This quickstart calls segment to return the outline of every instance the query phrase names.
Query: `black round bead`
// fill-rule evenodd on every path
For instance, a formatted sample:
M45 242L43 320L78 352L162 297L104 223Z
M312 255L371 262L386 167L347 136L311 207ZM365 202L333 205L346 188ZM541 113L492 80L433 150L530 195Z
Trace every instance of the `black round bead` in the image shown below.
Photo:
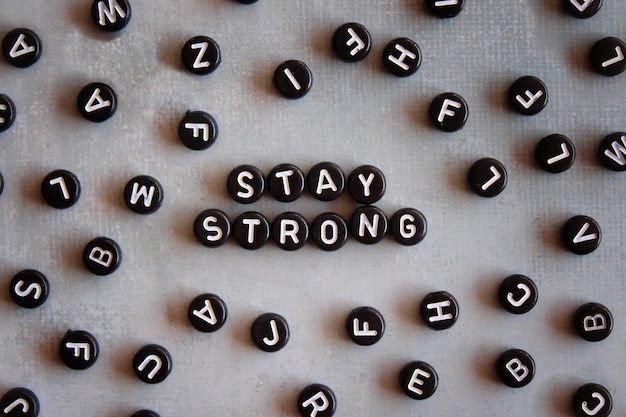
M313 81L312 73L308 66L303 62L296 60L289 60L280 64L274 72L273 81L274 86L281 95L289 99L298 99L303 97L311 90Z
M279 248L288 251L294 251L304 247L308 240L309 232L308 224L305 218L300 214L293 212L286 212L277 216L272 223L271 228L271 237Z
M535 375L535 363L532 357L526 352L520 349L511 349L501 354L496 363L496 372L504 384L510 387L517 388L525 386L531 382Z
M266 186L269 193L277 200L283 202L292 202L299 198L303 192L305 184L305 177L304 172L300 168L293 164L286 163L275 166L268 174L266 178Z
M359 345L366 346L373 345L383 337L385 329L385 322L381 313L373 307L365 306L359 307L352 310L347 317L345 325L348 335L353 342Z
M163 188L159 181L153 177L146 175L142 175L132 178L126 185L123 193L124 201L129 209L139 214L150 214L155 212L161 207L164 196Z
M586 303L578 308L574 315L574 326L579 335L584 339L588 341L595 342L601 341L605 339L611 334L613 327L613 317L609 309L604 305L597 303Z
M440 18L451 18L456 16L463 10L464 4L464 0L456 0L452 1L444 2L437 0L426 0L426 3L432 13L436 16Z
M111 274L117 270L121 263L122 259L122 252L120 246L112 239L105 237L97 237L89 242L84 249L82 258L85 266L88 270L94 274L102 276Z
M559 134L555 134L542 138L537 144L535 152L535 158L538 164L546 171L552 173L560 173L570 168L574 162L576 155L576 151L574 145L570 139L563 135Z
M81 192L81 187L77 176L71 172L66 170L55 170L46 175L42 181L41 188L41 193L46 203L55 208L60 209L65 209L74 205L79 199Z
M333 49L339 58L343 61L353 63L365 59L370 52L372 44L371 36L369 32L362 24L353 22L346 23L337 28L333 35L332 42Z
M310 236L312 241L321 249L327 251L334 251L343 247L347 241L348 235L348 228L344 219L336 213L328 212L317 216L312 223L310 229Z
M383 196L386 190L386 182L385 177L381 170L371 165L363 165L354 169L350 174L347 181L348 190L352 198L359 203L366 204L372 204L380 200Z
M288 324L285 318L278 314L274 313L265 313L255 319L251 327L251 336L254 343L259 349L268 352L275 352L285 347L289 340L290 334Z
M380 242L385 238L388 228L388 221L384 212L376 206L363 206L356 209L351 216L349 223L349 230L351 235L358 241L365 244L374 244Z
M192 150L205 150L212 146L216 141L218 134L218 126L214 117L208 113L203 111L191 111L189 109L179 123L178 132L179 138L186 147Z
M538 298L538 290L533 280L526 276L519 274L515 274L507 277L500 285L498 291L498 298L502 306L508 311L514 314L523 314L528 312L536 305Z
M300 393L298 399L298 408L299 412L302 417L332 417L335 413L337 405L337 400L335 394L328 386L321 384L311 384L303 389Z
M421 318L427 326L435 330L443 330L452 327L456 322L459 316L459 305L455 297L447 291L438 291L427 294L421 301L419 310Z
M137 377L142 381L149 384L156 384L165 380L171 372L173 364L169 351L162 346L155 344L150 344L142 347L136 354L133 359L133 369Z
M40 410L40 405L39 400L35 393L29 389L21 387L17 388L14 388L5 393L0 400L0 415L3 417L38 417Z
M422 58L421 50L417 43L408 38L396 38L388 43L384 49L382 57L384 67L392 74L398 77L407 77L417 72L421 64Z
M572 253L580 255L588 254L594 251L599 247L602 235L600 227L597 221L588 216L580 215L571 218L564 224L561 230L561 238L564 244Z
M98 358L99 354L99 345L96 338L89 332L80 330L76 331L68 330L66 334L61 341L59 348L60 357L65 365L72 369L79 370L84 370L89 368L94 365Z
M533 76L523 76L516 80L510 87L508 93L509 101L514 109L520 114L528 116L537 114L545 108L548 102L548 90L544 82L538 78Z
M337 164L330 162L322 162L313 166L306 175L306 181L309 192L317 199L321 201L331 201L339 197L345 189L345 175L342 169Z
M508 179L507 171L502 163L492 158L482 158L474 163L470 168L468 172L468 181L470 186L479 196L489 198L499 195L506 187Z
M267 242L270 236L270 225L266 217L260 213L251 211L243 213L234 220L232 227L232 235L241 247L248 250L257 250L264 246Z
M37 62L41 56L42 50L42 44L38 35L32 30L25 28L19 28L9 31L5 36L2 43L2 51L5 58L9 64L19 68L25 68L29 67Z
M390 232L395 241L403 245L408 246L415 245L421 242L425 238L427 231L427 223L426 219L422 213L416 209L412 208L402 208L394 213L391 218L389 224Z
M233 169L229 174L227 180L227 186L228 194L237 202L245 204L250 204L259 200L262 196L265 189L265 178L262 172L257 168L251 165L240 165Z
M226 321L227 317L227 308L225 303L219 296L209 293L196 296L190 303L188 309L188 319L194 328L201 332L208 333L214 332L222 328Z
M626 70L626 43L621 39L614 37L606 37L594 43L591 49L589 58L592 66L598 73L604 76L610 77L618 75Z
M209 209L200 213L194 221L193 230L195 236L198 241L205 246L213 248L221 246L226 243L230 235L231 229L231 224L229 218L223 211L216 209Z
M0 132L7 131L13 124L15 120L16 114L16 107L14 103L10 97L4 94L0 94Z
M108 0L94 0L91 9L91 16L97 27L108 32L114 32L119 31L126 27L131 20L132 12L131 6L128 0L116 0L112 1Z
M206 36L197 36L188 40L184 45L182 49L182 63L187 70L193 74L198 75L207 75L213 73L219 66L221 62L221 55L220 48L217 42L211 38Z
M36 270L28 269L19 272L13 277L10 283L10 293L11 297L16 304L21 307L30 309L38 307L45 303L49 295L50 287L48 280L44 274Z
M414 361L405 365L402 369L399 376L399 381L402 389L408 397L417 400L423 400L432 396L438 388L438 376L434 368L428 363L421 361Z
M117 97L115 92L111 87L103 83L97 82L89 84L82 88L77 97L77 104L79 112L88 120L94 122L99 123L103 122L113 116L117 109Z
M572 406L575 414L579 417L608 417L612 411L613 405L612 397L608 389L601 385L596 383L589 383L580 387L575 393L572 399Z

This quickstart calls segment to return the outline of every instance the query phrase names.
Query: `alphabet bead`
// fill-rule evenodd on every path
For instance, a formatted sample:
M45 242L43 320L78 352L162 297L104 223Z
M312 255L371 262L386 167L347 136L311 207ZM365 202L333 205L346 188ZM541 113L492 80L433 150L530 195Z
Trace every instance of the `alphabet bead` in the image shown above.
M525 386L531 382L535 375L535 363L532 357L526 352L520 349L510 349L501 354L498 359L496 365L496 371L503 383L509 387L518 388Z

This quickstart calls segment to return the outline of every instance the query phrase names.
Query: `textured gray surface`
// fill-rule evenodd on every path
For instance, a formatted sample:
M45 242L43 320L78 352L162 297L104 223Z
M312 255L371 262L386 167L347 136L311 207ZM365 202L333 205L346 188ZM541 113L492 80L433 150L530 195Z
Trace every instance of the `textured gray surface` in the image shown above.
M17 26L37 31L45 46L37 65L22 71L0 61L0 92L11 96L19 109L15 126L0 136L0 169L7 183L0 199L0 279L6 289L14 273L26 268L42 270L52 282L51 296L43 307L28 312L14 305L5 289L0 298L0 393L16 386L28 386L39 395L43 416L129 416L138 408L152 408L164 416L295 416L298 391L313 381L330 385L338 397L338 416L406 415L475 416L571 415L570 397L585 382L600 382L615 394L614 415L623 415L624 318L624 177L600 166L596 158L598 142L608 133L625 129L624 76L604 78L589 70L586 57L593 42L608 35L624 38L625 2L609 0L597 16L583 22L562 13L559 0L471 0L459 17L445 21L430 16L418 0L262 0L249 7L227 0L133 1L133 20L123 32L112 36L97 31L89 16L90 1L1 0L0 37ZM272 218L283 211L298 211L310 219L326 210L348 216L356 206L348 197L324 204L307 195L293 203L278 203L267 196L250 208L232 202L225 191L225 177L234 166L248 162L267 172L277 163L292 162L306 170L324 159L334 161L348 171L361 164L375 164L387 175L387 193L377 205L389 214L401 207L416 207L428 217L427 239L415 247L403 247L389 240L369 247L352 240L340 251L326 254L311 244L292 254L271 245L251 253L232 243L213 251L198 244L190 231L194 217L205 208L218 207L233 217L251 208ZM587 214L599 220L605 236L599 250L584 257L566 252L557 241L560 225L574 214ZM119 113L103 124L88 123L77 112L74 99L82 86L95 80L110 83L119 94ZM536 117L522 117L507 108L506 89L517 77L531 73L545 80L550 92L550 105ZM579 304L597 300L611 308L617 324L610 338L594 345L574 335L569 319ZM68 369L58 359L58 342L68 328L88 330L99 338L102 354L94 368L81 372ZM329 46L333 30L345 21L360 21L374 36L372 55L359 64L345 64L334 57ZM511 273L526 273L539 285L539 304L529 314L515 317L498 306L495 296L498 283ZM554 176L537 169L531 157L539 138L557 132L570 136L579 154L571 170ZM469 102L470 116L465 129L448 135L431 128L426 115L430 99L446 90L461 94ZM215 145L203 153L187 150L177 139L177 123L187 109L208 111L216 117L221 132ZM503 162L511 175L507 189L495 199L482 199L469 191L464 176L472 162L487 155ZM312 92L300 101L282 100L270 86L273 69L286 58L307 61L315 76ZM384 72L379 58L385 43L402 35L419 42L425 59L417 75L400 80ZM222 46L223 65L207 78L186 73L178 59L185 40L199 34L213 37ZM454 328L435 333L420 322L416 310L423 295L434 290L447 290L458 298L462 314ZM388 331L379 343L368 348L354 345L343 332L346 314L358 305L373 305L385 315ZM166 382L153 386L142 383L132 374L131 359L138 348L147 343L161 343L173 353L174 370ZM126 181L138 174L154 175L165 187L164 207L153 215L139 216L126 209L121 196ZM511 389L498 382L492 367L499 353L514 346L529 351L537 362L537 376L527 388ZM219 294L229 306L229 320L221 331L206 336L187 324L186 309L190 300L204 291ZM77 206L59 211L46 206L38 192L42 177L57 167L76 173L84 189ZM272 310L288 319L293 335L286 348L272 355L257 350L249 339L249 326L256 316ZM109 277L97 277L85 271L80 258L84 243L101 234L116 239L125 253L121 268ZM434 397L417 403L402 394L396 381L400 368L412 359L430 362L439 372L440 386Z

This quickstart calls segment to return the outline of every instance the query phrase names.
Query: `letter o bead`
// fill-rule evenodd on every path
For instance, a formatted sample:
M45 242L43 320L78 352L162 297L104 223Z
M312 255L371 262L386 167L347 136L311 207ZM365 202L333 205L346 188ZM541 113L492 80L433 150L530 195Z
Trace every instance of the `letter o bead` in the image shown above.
M311 239L317 246L319 248L325 251L334 251L343 247L347 241L348 237L348 228L344 219L336 213L328 212L319 215L314 220L311 225L310 235Z
M227 215L219 209L209 209L200 213L195 219L193 227L193 232L196 238L202 245L213 248L221 246L226 243L229 237L231 229L231 224Z

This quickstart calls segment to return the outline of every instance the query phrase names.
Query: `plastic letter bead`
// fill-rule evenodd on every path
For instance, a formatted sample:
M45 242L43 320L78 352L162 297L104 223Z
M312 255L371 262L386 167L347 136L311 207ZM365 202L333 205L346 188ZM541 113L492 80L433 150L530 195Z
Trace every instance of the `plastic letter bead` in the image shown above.
M420 316L426 325L435 330L442 330L447 329L456 323L459 315L459 306L455 297L451 294L445 291L440 291L427 294L423 299L420 305Z
M286 163L275 166L266 177L266 186L270 195L280 202L291 202L296 200L302 195L305 184L305 179L304 172L298 167L295 165Z
M580 215L571 218L564 224L561 230L561 238L564 244L572 253L580 255L588 254L594 251L599 247L602 235L600 227L597 221L588 216Z
M119 31L126 27L131 20L132 12L131 6L128 0L94 0L91 9L91 16L97 27L108 32L114 32Z
M432 396L438 388L438 376L434 368L428 363L421 361L414 361L405 365L400 372L399 381L402 389L407 396L416 400L423 400Z
M536 77L532 76L523 76L515 81L510 87L508 92L509 100L513 108L520 114L528 116L537 114L545 108L548 102L548 91L546 86L543 81Z
M383 336L385 329L385 322L381 313L373 307L364 306L353 309L349 314L346 320L346 330L351 340L358 345L367 346L372 345L379 341Z
M396 38L388 43L384 49L382 57L385 68L392 74L398 77L407 77L417 72L421 64L422 57L421 50L417 43L408 38Z
M97 237L89 242L85 247L83 253L83 263L88 270L94 274L102 276L111 274L117 270L121 263L122 259L122 254L120 246L112 239L105 237Z
M429 108L429 116L433 125L442 131L447 132L454 132L462 129L466 122L469 114L469 110L468 105L464 98L457 94L450 92L446 92L435 97L432 101Z
M344 190L345 186L345 175L341 167L331 162L322 162L313 166L306 175L306 181L309 192L317 199L321 201L330 201L334 200L340 196Z
M310 239L321 249L327 251L334 251L343 247L347 241L348 235L348 228L344 219L336 213L328 212L321 214L315 218L310 227Z
M526 352L520 349L511 349L501 354L496 363L496 371L503 383L509 387L518 388L525 386L531 382L535 375L535 363L532 357Z
M79 199L81 192L80 183L77 176L71 172L66 170L55 170L46 175L43 180L41 186L41 192L44 199L50 206L59 209L64 209L73 206Z
M30 309L40 307L47 299L49 294L50 288L48 280L44 274L36 270L28 269L18 272L12 279L10 285L10 293L11 297L16 304L21 307Z
M90 368L97 361L99 354L99 346L96 338L89 332L80 330L76 331L68 330L61 342L59 348L60 357L65 365L72 369L79 370L84 370Z
M304 97L311 89L313 81L312 73L308 66L303 62L296 60L289 60L280 64L274 72L273 81L274 86L279 93L286 98L291 99L298 99Z
M5 35L2 44L2 53L9 64L19 68L26 68L36 63L40 58L42 51L42 44L40 39L36 33L29 29L22 28L12 30Z
M197 36L188 40L182 48L182 61L185 68L194 75L208 75L215 71L219 66L221 62L221 55L220 48L217 42L211 38L206 36Z
M256 212L245 212L235 219L232 226L232 232L233 236L237 242L242 248L250 250L257 250L264 246L267 242L270 236L270 226L267 218L260 213Z
M128 182L124 190L124 201L129 209L138 214L150 214L155 212L161 207L164 196L163 188L159 181L150 176L145 175L141 175L133 178Z
M335 413L337 405L337 400L334 393L328 386L321 384L311 384L303 389L300 393L298 399L298 408L299 412L302 417L332 417Z
M10 97L4 94L0 94L0 132L7 131L13 124L15 120L16 114L16 108L14 103Z
M609 77L615 76L620 74L626 70L626 43L620 39L615 37L606 37L596 42L591 48L590 57L591 64L596 71L600 74Z
M598 303L586 303L577 309L574 315L574 326L579 335L585 340L593 342L598 342L604 340L611 334L613 327L613 317L609 309L603 305Z
M193 227L193 231L196 238L200 243L208 247L219 247L226 243L230 235L231 229L230 221L227 215L219 209L209 209L200 213L195 219Z
M156 344L150 344L142 347L134 356L132 366L137 377L142 381L149 384L155 384L163 382L170 375L173 365L172 358L168 350L161 346Z
M256 318L251 327L251 336L254 343L258 348L266 352L275 352L285 347L289 339L290 335L288 324L285 318L278 314L274 313L265 313Z
M86 85L79 93L77 100L78 111L88 120L94 122L99 123L103 122L113 116L117 109L117 97L115 92L111 87L103 83L97 82Z
M339 58L343 61L353 63L365 59L370 52L372 43L371 36L368 30L362 24L352 22L346 23L337 28L333 35L332 42L333 49Z
M36 417L39 415L40 407L39 400L35 393L27 388L20 387L18 388L14 388L5 393L0 400L0 417Z
M599 384L593 383L589 383L580 387L575 393L572 399L572 407L577 417L608 417L612 410L613 404L612 397L607 388Z
M262 196L265 189L265 178L262 172L257 168L251 165L240 165L233 169L229 174L227 180L227 186L228 194L237 202L245 204L250 204L259 200Z
M287 251L293 251L302 248L307 242L309 234L309 228L305 218L298 213L292 212L286 212L277 216L272 223L271 228L271 236L278 247Z
M205 150L212 146L216 141L218 133L218 126L214 117L208 113L201 111L187 111L179 123L178 134L183 145L192 150Z
M193 327L200 332L209 333L217 331L225 324L227 317L227 308L225 303L219 296L209 293L199 295L192 300L188 308L188 318Z
M390 219L389 226L390 232L395 241L406 246L410 246L418 244L425 238L427 231L427 221L423 214L418 210L411 208L404 208L395 212Z

